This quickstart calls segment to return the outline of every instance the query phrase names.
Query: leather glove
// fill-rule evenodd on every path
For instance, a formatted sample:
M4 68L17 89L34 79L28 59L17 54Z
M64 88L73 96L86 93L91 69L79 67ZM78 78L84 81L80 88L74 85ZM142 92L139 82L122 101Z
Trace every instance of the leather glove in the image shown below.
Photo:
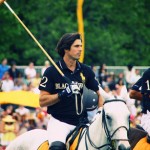
M58 94L59 99L66 98L64 97L69 97L73 94L79 94L79 91L80 89L77 84L71 83L73 84L69 84L64 90L59 93Z

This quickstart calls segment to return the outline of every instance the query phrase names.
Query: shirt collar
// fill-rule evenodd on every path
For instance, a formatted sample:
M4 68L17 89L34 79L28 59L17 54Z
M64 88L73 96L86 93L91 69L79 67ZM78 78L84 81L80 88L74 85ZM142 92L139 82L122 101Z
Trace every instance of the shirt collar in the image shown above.
M68 71L68 66L67 68L66 64L63 59L59 61L59 66L60 64L61 69L66 70L67 69ZM77 71L81 69L81 65L79 61L77 61L76 64L76 69L74 70L78 70Z

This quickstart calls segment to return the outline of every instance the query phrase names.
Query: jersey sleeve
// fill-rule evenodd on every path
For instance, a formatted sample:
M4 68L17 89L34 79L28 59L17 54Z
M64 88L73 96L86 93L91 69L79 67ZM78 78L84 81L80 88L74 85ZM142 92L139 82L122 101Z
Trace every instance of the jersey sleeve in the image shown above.
M137 91L141 91L142 82L142 78L140 78L132 87L131 89Z
M54 87L53 72L51 68L47 68L49 69L46 69L42 77L41 81L39 85L39 90L47 91L47 92L51 93L53 91Z
M150 94L150 68L148 69L144 72L144 73L142 77L142 87L141 92L143 93Z
M96 92L97 91L99 90L99 83L95 76L95 73L91 70L92 69L88 67L87 70L88 77L86 81L86 84L85 84L87 88L92 90Z

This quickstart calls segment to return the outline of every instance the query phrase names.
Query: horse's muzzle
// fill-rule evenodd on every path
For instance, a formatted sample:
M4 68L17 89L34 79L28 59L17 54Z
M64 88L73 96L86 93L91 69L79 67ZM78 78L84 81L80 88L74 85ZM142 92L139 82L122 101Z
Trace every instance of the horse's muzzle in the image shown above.
M118 146L118 150L131 150L131 148L129 147L127 148L122 144Z

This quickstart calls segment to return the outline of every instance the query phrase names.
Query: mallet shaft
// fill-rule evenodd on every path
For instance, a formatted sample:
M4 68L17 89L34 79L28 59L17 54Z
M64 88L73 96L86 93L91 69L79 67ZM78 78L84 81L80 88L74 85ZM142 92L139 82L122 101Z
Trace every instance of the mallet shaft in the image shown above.
M21 24L28 33L32 38L35 42L40 48L50 61L61 75L64 77L64 74L63 73L56 64L46 51L42 46L37 40L34 36L26 26L17 15L5 0L4 3L6 6L16 18Z

